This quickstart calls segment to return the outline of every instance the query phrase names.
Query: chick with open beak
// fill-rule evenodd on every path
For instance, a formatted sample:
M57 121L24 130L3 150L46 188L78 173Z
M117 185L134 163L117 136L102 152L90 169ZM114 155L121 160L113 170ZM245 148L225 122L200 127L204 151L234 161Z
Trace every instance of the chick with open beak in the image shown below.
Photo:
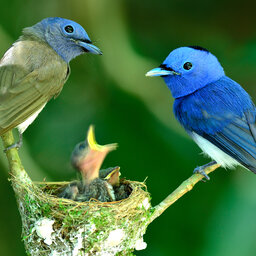
M76 200L79 201L88 201L93 198L104 202L115 201L115 197L112 185L108 182L110 178L104 179L100 178L100 168L107 154L112 151L116 149L117 144L113 144L101 145L97 144L95 137L94 130L93 126L90 126L87 136L86 140L77 144L74 149L71 156L71 162L74 168L80 171L82 178L83 188L81 192L77 195Z

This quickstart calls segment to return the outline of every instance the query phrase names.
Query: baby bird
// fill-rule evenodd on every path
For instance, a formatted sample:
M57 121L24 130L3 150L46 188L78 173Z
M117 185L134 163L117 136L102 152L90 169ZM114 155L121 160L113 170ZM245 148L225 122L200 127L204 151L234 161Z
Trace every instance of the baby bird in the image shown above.
M120 175L121 175L120 171L120 167L116 166L118 167L111 167L106 169L100 170L100 178L105 180L113 187L115 195L115 200L118 201L123 199L128 198L132 191L132 190L128 183L124 183L120 184Z
M88 201L93 198L103 202L115 201L115 197L112 185L110 184L111 180L111 176L107 177L103 179L100 178L100 168L107 154L111 151L116 149L117 144L110 144L102 146L97 144L95 138L93 126L90 126L87 136L86 141L81 142L77 144L71 156L71 162L74 168L80 171L82 178L83 188L81 192L76 199L78 201Z
M93 180L88 184L84 186L82 192L77 195L76 200L77 201L82 201L80 202L89 201L92 199L95 199L102 202L111 202L116 200L113 188L108 182L99 178L96 178Z
M80 185L79 182L73 182L69 184L63 189L62 190L58 195L58 197L63 198L74 200L76 199L79 193L79 190L82 190L80 189L82 188L79 189Z
M118 166L114 167L110 167L106 169L103 169L99 171L99 178L107 181L110 185L114 187L115 186L119 186L120 182L119 178L121 174L120 173L120 167Z

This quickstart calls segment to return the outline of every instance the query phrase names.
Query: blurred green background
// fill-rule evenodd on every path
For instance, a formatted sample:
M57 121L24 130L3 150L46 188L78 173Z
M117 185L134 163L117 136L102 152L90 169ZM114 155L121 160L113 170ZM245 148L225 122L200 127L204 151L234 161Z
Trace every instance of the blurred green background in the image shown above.
M91 123L96 125L96 137L99 143L119 142L119 149L108 156L103 167L120 165L122 174L129 179L141 181L148 177L146 182L154 205L162 200L184 180L191 175L194 168L210 161L199 154L200 150L189 138L175 120L172 111L173 98L161 78L146 78L144 74L161 63L173 48L188 45L199 45L207 48L216 55L224 67L227 75L242 84L256 102L255 77L256 61L255 3L251 1L216 1L149 0L145 1L131 0L127 1L115 0L52 0L36 1L2 0L0 22L0 50L1 56L19 36L23 27L30 26L46 17L57 16L72 19L84 26L92 40L104 52L103 56L88 55L79 57L71 63L72 73L61 94L56 100L52 100L24 134L24 145L20 151L26 169L34 180L60 181L74 179L76 175L69 163L70 154L75 144L85 138L88 127ZM220 169L211 175L211 181L204 183L199 183L192 192L183 197L150 225L144 238L148 245L145 251L137 251L135 255L156 256L177 255L206 256L249 256L256 255L256 175L238 168L234 171ZM1 255L20 256L25 254L21 238L21 224L13 192L8 181L8 172L3 153L1 153L0 216L0 241Z

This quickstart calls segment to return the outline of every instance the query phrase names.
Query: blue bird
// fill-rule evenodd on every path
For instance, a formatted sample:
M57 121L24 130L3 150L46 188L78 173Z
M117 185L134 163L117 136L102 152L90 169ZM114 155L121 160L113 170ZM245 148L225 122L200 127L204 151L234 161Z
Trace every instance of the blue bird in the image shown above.
M20 135L20 143L22 140L22 134L26 129L34 120L50 99L58 96L70 74L69 62L77 56L87 52L102 55L101 51L93 45L88 35L81 25L71 20L57 17L47 18L32 26L23 29L22 34L19 38L4 55L0 62L0 136L11 129L17 127ZM9 149L18 145L14 145L6 149Z
M222 67L216 57L207 50L199 46L191 46L187 47L181 47L173 50L160 66L148 72L145 76L161 76L170 90L175 100L173 108L175 116L187 132L203 151L214 161L206 165L196 168L194 172L199 172L209 179L203 170L208 166L214 165L231 168L237 165L240 165L256 173L256 109L249 95L238 83L226 76Z

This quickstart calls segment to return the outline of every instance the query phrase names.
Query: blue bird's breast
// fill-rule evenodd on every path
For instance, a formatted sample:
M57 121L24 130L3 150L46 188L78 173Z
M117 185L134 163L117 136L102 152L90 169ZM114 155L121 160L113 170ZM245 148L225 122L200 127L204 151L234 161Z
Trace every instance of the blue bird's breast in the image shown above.
M254 106L249 95L247 93L240 85L231 79L225 76L215 82L211 83L189 95L176 99L174 105L174 113L177 119L188 132L195 132L200 135L205 134L213 135L218 132L220 132L237 118L242 118L245 112L254 110Z

